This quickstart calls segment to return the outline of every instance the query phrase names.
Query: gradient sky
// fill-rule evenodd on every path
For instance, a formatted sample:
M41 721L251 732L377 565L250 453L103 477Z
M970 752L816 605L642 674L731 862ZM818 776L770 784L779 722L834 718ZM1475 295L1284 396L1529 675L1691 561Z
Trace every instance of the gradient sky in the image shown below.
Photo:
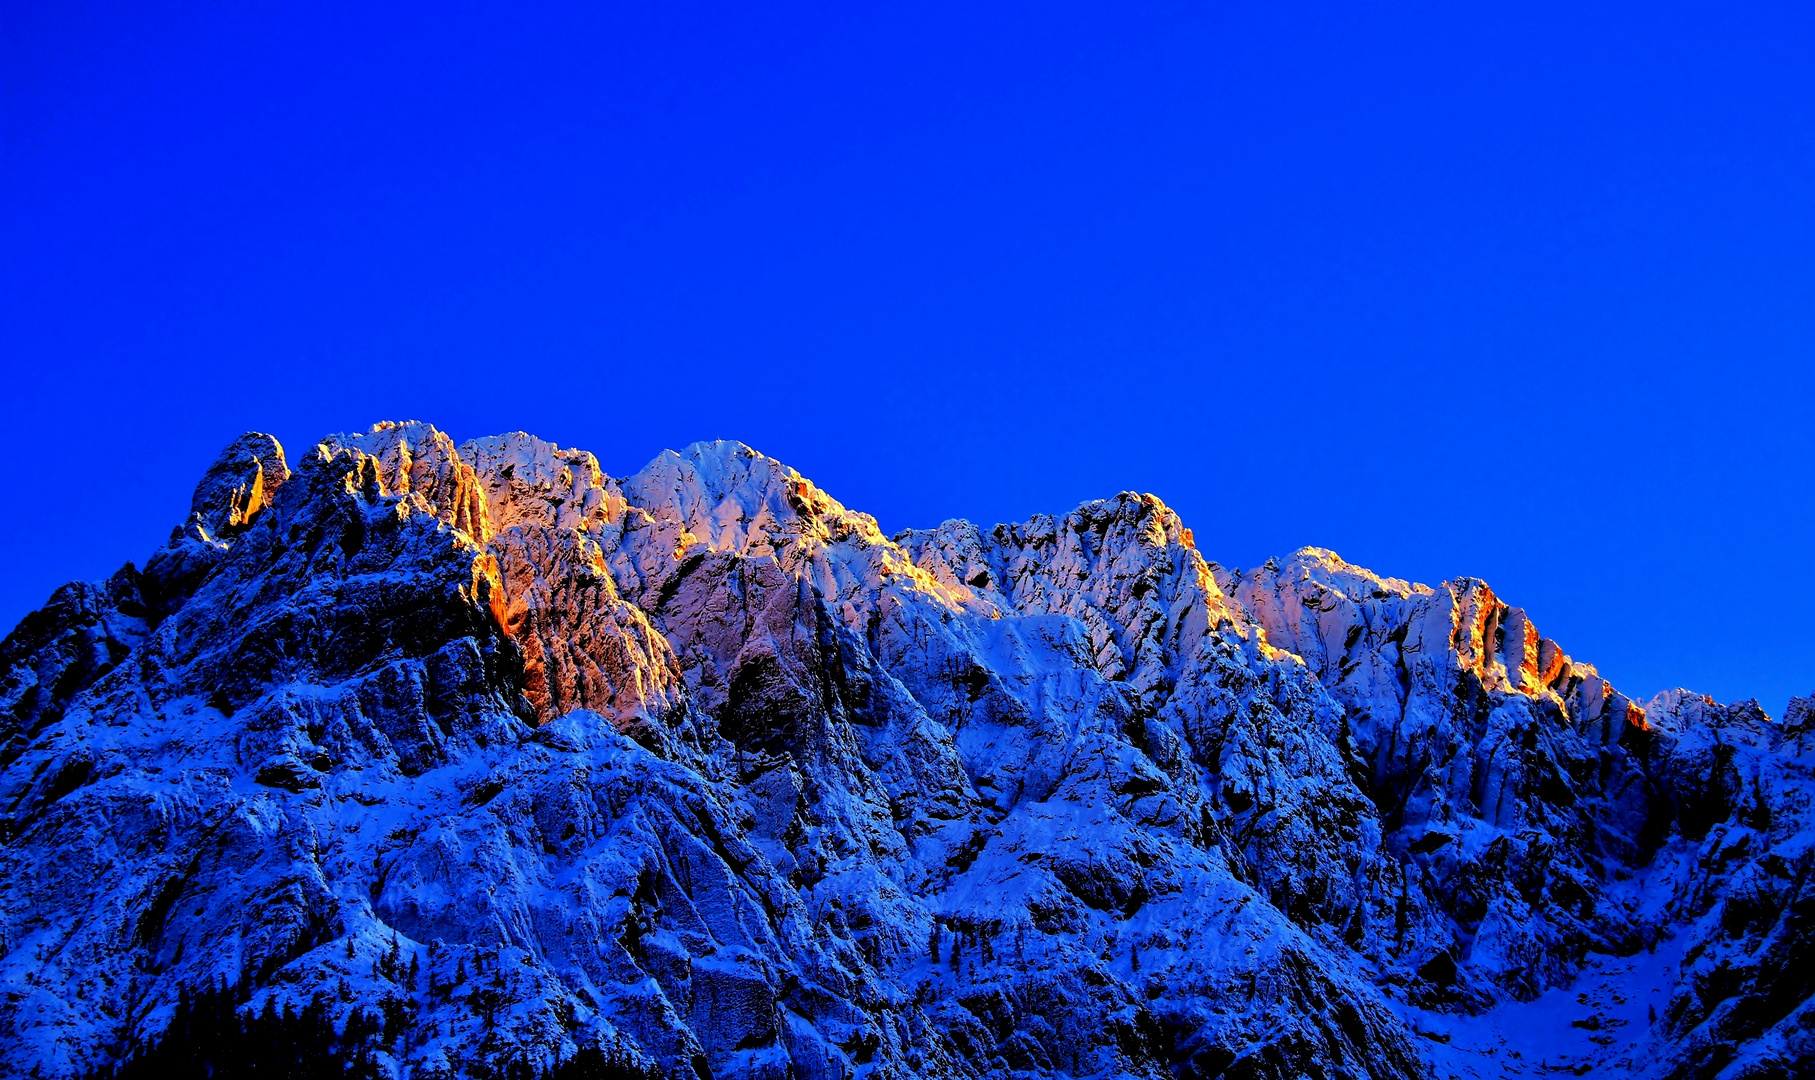
M592 450L618 475L696 438L736 437L785 460L890 530L961 516L994 523L1129 489L1157 492L1182 514L1208 558L1243 566L1314 543L1383 573L1426 581L1475 574L1635 697L1678 684L1778 710L1815 677L1815 6L1804 4L1057 4L438 4L0 0L4 188L0 192L0 415L6 451L0 525L0 623L9 626L60 583L142 560L185 515L190 486L222 445L246 428L272 431L296 454L323 433L413 416L465 437L519 428Z

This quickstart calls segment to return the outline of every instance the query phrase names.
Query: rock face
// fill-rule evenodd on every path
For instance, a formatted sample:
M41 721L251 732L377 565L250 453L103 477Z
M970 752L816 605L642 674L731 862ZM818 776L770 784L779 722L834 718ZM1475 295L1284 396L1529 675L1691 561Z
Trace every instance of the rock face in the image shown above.
M1679 691L1631 702L1474 579L1427 587L1375 576L1317 548L1244 572L1205 562L1179 518L1152 496L1124 495L987 531L961 521L890 537L783 465L736 443L700 443L615 479L590 455L516 433L458 445L431 426L407 422L324 439L291 468L274 439L250 434L231 445L198 484L190 518L141 568L61 589L0 644L0 1075L78 1076L130 1058L165 1031L182 989L232 983L253 1012L324 1004L338 1029L356 1012L396 1019L376 1035L378 1071L403 1076L491 1075L510 1062L548 1065L598 1045L676 1077L1494 1077L1578 1066L1656 1077L1782 1076L1815 1067L1811 788L1815 707L1800 699L1783 720ZM1608 965L1673 957L1661 985L1619 983ZM1551 1024L1533 1055L1469 1033ZM1577 985L1609 986L1607 1002L1580 991L1567 1016L1544 1005ZM1634 1024L1615 1008L1654 990L1661 1007Z

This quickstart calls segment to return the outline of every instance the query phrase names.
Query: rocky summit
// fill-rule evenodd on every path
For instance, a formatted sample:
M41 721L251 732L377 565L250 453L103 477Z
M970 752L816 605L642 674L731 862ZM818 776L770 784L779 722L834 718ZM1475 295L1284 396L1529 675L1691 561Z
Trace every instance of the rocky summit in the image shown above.
M353 1076L527 1076L587 1062L613 1075L829 1079L934 1077L1479 1078L1555 1075L1760 1078L1815 1075L1815 878L1811 852L1815 705L1798 698L1782 718L1681 690L1631 700L1474 578L1428 586L1375 575L1318 548L1242 570L1207 562L1182 521L1156 497L1129 493L990 529L959 521L890 536L782 464L736 442L699 443L614 478L589 454L516 433L464 443L416 421L327 438L292 461L269 435L244 435L200 479L187 520L140 566L60 589L0 644L0 1074L49 1078L125 1074L161 1055L268 1054L264 1076L308 1053Z

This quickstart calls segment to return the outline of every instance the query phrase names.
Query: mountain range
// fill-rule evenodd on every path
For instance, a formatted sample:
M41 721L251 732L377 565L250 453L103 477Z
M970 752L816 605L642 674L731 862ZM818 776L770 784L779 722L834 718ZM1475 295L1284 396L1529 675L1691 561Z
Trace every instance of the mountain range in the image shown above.
M91 1077L181 1053L204 1060L203 1003L279 1066L300 1029L349 1076L505 1077L605 1059L623 1075L838 1080L923 1077L1464 1078L1562 1075L1748 1079L1815 1075L1814 702L1795 698L1782 718L1680 689L1633 701L1476 578L1429 586L1377 575L1314 547L1243 570L1208 561L1179 517L1153 495L1127 493L991 529L960 521L888 535L784 465L737 442L702 442L611 478L592 455L517 433L457 443L430 425L408 421L326 438L292 462L270 435L246 434L220 454L166 545L101 582L66 584L0 643L0 1076Z

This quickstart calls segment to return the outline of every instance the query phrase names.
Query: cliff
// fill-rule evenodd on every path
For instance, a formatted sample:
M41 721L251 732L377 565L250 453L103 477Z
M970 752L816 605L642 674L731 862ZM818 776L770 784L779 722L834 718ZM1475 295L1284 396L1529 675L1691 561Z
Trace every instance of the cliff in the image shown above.
M1565 1070L1654 1077L1783 1077L1815 1061L1810 794L1815 707L1800 698L1782 719L1681 691L1633 702L1476 579L1425 586L1376 576L1318 548L1244 571L1205 561L1184 523L1155 497L1130 493L990 530L959 521L890 537L783 465L735 442L700 443L615 479L591 456L518 433L464 443L413 421L325 439L292 464L273 438L248 434L222 452L166 546L101 583L64 586L0 645L0 1042L6 1075L80 1076L141 1055L164 1035L187 990L229 984L247 1017L315 1007L385 1076L493 1075L513 1062L545 1068L594 1046L671 1077L1492 1077Z

